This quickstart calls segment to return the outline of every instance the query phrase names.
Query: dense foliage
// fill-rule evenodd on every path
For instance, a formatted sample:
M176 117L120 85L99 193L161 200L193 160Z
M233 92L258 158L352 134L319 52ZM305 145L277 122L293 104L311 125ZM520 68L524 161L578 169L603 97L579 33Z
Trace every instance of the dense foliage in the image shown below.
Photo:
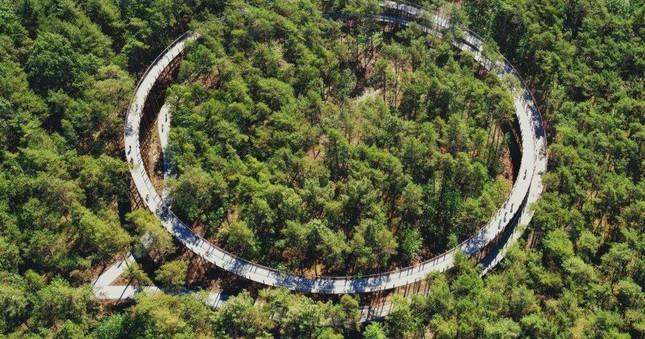
M349 27L324 18L319 9L299 2L279 2L268 8L233 3L221 16L196 25L202 36L202 42L192 47L182 65L180 81L188 83L171 89L173 124L170 147L180 174L175 184L175 206L181 218L207 224L205 232L229 250L264 263L301 271L323 263L326 273L347 274L386 270L392 261L407 265L420 257L436 255L472 234L490 218L510 190L510 168L504 181L500 159L506 140L499 126L508 126L514 112L510 98L493 76L483 76L471 56L458 54L447 42L437 41L415 27L398 33L387 32L370 20L357 22ZM367 11L361 7L351 11Z
M453 5L430 1L489 39L519 68L535 92L548 127L550 160L543 199L538 205L526 239L513 249L497 270L482 278L472 262L462 257L453 272L430 277L430 294L410 300L395 299L394 310L383 322L357 326L357 301L348 295L329 303L278 290L261 291L257 304L249 293L240 293L219 310L212 310L193 296L141 295L131 306L108 308L95 299L87 285L100 267L133 246L142 234L151 234L154 243L150 256L161 258L178 249L149 214L129 211L127 164L120 159L123 113L138 75L166 44L187 29L190 22L200 22L208 38L192 49L180 75L183 81L198 73L196 84L176 87L170 93L180 98L175 118L178 126L191 126L191 118L221 125L201 134L177 131L172 137L186 136L188 145L208 145L208 153L196 150L192 161L180 142L178 193L187 171L193 171L196 193L207 192L204 208L228 202L227 210L203 209L182 211L209 222L212 235L234 244L258 237L256 227L241 210L227 229L218 223L243 204L238 191L228 189L238 182L218 171L226 164L252 187L258 183L258 202L278 183L299 197L297 179L277 176L276 168L288 173L308 159L306 143L295 143L296 137L316 145L302 129L306 127L353 150L340 160L353 162L332 174L335 165L323 162L319 167L332 180L348 184L355 165L374 153L377 166L398 158L405 182L398 192L402 197L408 184L424 187L425 173L413 173L417 169L436 171L438 164L406 165L402 147L388 147L396 139L421 138L424 124L434 131L426 145L433 159L449 159L442 166L458 162L462 152L473 167L483 166L482 185L467 194L455 181L453 189L465 203L481 196L499 170L477 156L477 130L492 128L490 102L497 104L494 82L478 73L464 56L411 30L394 36L374 35L379 30L359 21L350 29L321 18L324 5L346 12L376 11L375 2L248 1L255 6L216 1L0 0L0 335L12 337L242 337L333 338L361 334L367 338L405 337L430 333L439 338L564 337L621 338L645 336L645 252L643 164L644 63L642 38L645 7L642 2L622 0L567 1L467 0ZM382 197L368 203L379 210L356 220L380 221L374 216L394 213L398 218L389 230L401 254L405 238L400 231L415 228L423 238L432 224L446 237L457 232L438 223L410 224L404 199L396 199L393 207ZM322 235L336 236L341 229L361 223L331 223L327 214L272 226L287 230L272 237L300 237L311 219L318 219ZM181 258L163 262L153 279L169 286L182 286L187 263ZM249 133L240 117L264 122L253 129L265 134ZM373 64L356 64L374 45ZM278 248L281 261L299 256L284 254L291 241ZM143 282L150 277L133 269L128 276ZM418 215L434 218L424 200ZM378 93L373 98L358 99L367 87ZM360 140L348 137L348 126L362 132ZM256 238L260 261L267 246ZM300 39L287 40L284 32L300 32ZM451 135L463 143L451 151ZM363 126L350 119L358 115L366 120ZM367 173L365 182L373 186L374 173ZM390 123L402 129L395 132L381 124ZM216 23L219 16L240 21ZM402 55L400 70L392 65ZM420 95L407 103L402 98ZM374 192L389 192L378 185Z

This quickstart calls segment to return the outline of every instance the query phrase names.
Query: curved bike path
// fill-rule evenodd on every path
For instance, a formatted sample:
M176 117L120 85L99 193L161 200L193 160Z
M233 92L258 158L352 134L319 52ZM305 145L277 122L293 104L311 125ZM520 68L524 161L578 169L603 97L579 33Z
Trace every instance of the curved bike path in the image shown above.
M452 42L457 48L472 53L473 57L491 72L502 79L507 77L516 78L516 88L510 88L512 81L503 81L511 92L521 135L522 154L519 173L507 201L478 233L444 254L428 260L418 265L364 277L320 277L310 278L283 272L238 257L212 244L205 239L195 234L170 210L169 206L154 187L143 165L139 136L139 131L144 104L157 79L173 60L181 55L188 43L199 38L197 33L185 34L168 47L152 64L138 84L134 98L126 118L125 147L132 177L144 204L180 242L207 261L225 270L259 283L307 293L352 294L374 292L404 286L424 279L431 272L444 271L453 266L456 252L461 251L470 256L475 255L509 227L514 227L514 233L507 240L506 245L522 236L517 229L518 222L525 226L532 218L532 211L526 207L539 198L541 190L541 177L546 168L546 142L541 118L530 92L515 69L505 60L492 62L482 54L484 42L472 32L466 31L463 38ZM387 1L380 4L385 8L399 11L410 17L422 17L426 13L413 6ZM441 35L441 30L449 28L448 20L435 14L432 21L435 27L421 26L427 33ZM401 16L380 15L375 18L379 21L408 26L413 22ZM503 257L507 245L492 252L491 268Z

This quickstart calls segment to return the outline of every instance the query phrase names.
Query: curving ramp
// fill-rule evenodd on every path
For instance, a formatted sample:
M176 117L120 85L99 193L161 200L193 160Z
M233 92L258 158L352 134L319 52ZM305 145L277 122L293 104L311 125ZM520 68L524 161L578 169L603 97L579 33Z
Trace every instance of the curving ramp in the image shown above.
M173 213L167 200L156 191L143 164L139 134L144 105L157 80L173 61L179 57L189 43L199 38L198 33L189 32L181 36L157 57L146 71L137 86L134 98L126 117L125 140L126 157L130 165L130 171L137 190L144 204L161 222L163 226L185 246L207 261L225 270L258 283L308 293L339 294L356 294L387 290L411 284L423 280L429 273L445 271L453 266L456 253L461 251L470 257L476 255L490 244L500 240L505 242L500 246L494 246L491 252L487 254L483 262L486 273L504 257L507 248L521 236L522 226L528 224L533 214L529 206L538 199L542 190L542 176L546 169L546 140L541 117L531 93L513 66L506 60L494 61L483 54L484 41L471 31L465 31L462 37L453 41L455 47L468 52L490 72L502 79L510 78L516 81L503 81L513 98L516 117L520 127L522 154L519 174L506 201L484 227L476 234L449 251L414 266L367 276L351 276L341 277L323 276L310 278L281 271L243 259L216 246L196 234ZM443 31L450 28L447 18L434 14L430 14L416 7L391 1L381 2L383 8L399 13L398 15L381 15L373 18L378 21L400 25L418 24L426 33L441 36ZM167 134L170 127L168 123L163 134ZM510 232L510 236L501 236Z

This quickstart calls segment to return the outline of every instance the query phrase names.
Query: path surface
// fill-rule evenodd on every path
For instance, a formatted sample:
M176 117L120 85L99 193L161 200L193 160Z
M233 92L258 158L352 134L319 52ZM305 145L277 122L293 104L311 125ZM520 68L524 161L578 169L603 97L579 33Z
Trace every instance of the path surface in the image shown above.
M109 270L103 273L92 285L92 290L98 299L109 300L125 300L132 299L138 293L158 293L163 291L156 286L141 286L141 287L129 285L112 285L113 282L124 272L128 265L134 263L134 258L130 255L128 259L124 260L120 260L111 266ZM217 292L211 292L206 294L205 303L212 307L220 307L228 297L225 294ZM184 290L179 291L164 291L164 292L184 294L193 293L198 291Z
M528 206L539 198L542 189L541 178L546 168L546 142L541 118L531 94L512 65L506 60L492 62L482 54L484 42L472 32L466 31L463 38L452 42L457 48L470 52L477 61L501 79L512 77L517 81L502 81L512 94L521 136L522 156L517 178L507 200L487 224L475 235L449 251L415 266L363 277L323 277L310 278L283 272L240 258L212 244L197 235L171 212L166 202L155 189L143 165L139 140L139 130L144 103L157 79L173 60L180 56L188 43L199 38L197 33L185 34L167 48L151 65L138 84L134 99L126 118L125 146L132 176L137 189L145 205L180 242L209 262L228 271L259 283L308 293L349 294L365 293L386 290L407 285L422 280L431 272L444 271L453 266L456 252L461 251L470 256L475 255L506 230L512 230L511 236L507 237L504 246L496 248L487 257L491 259L486 264L485 273L502 259L509 245L521 237L522 226L529 222L533 214ZM386 1L380 5L401 15L381 15L374 18L382 22L407 25L416 18L421 18L423 11L412 6ZM448 19L437 15L429 15L432 26L421 26L427 33L441 36L441 30L449 28ZM167 133L170 127L168 123L163 134ZM511 88L512 83L521 84L515 88Z

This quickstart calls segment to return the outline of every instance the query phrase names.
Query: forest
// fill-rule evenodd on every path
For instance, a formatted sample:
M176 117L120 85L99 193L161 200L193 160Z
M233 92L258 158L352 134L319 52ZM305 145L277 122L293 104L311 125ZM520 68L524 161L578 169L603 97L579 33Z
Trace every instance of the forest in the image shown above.
M379 24L367 20L344 32L339 22L326 20L314 9L300 12L288 7L274 9L282 15L276 19L284 28L253 27L267 16L266 9L232 4L222 16L199 24L204 42L192 47L181 66L179 84L171 89L172 116L171 149L179 174L174 186L175 209L184 220L189 220L228 250L273 266L285 265L287 269L303 273L308 268L339 275L380 272L396 263L405 264L441 253L471 235L493 215L510 190L512 173L508 150L506 178L502 174L501 152L508 147L501 126L509 126L514 113L511 99L494 76L477 77L472 57L455 53L448 42L435 41L434 48L427 43L428 35L416 29L405 30L392 37L385 37ZM367 42L366 47L353 49L359 39Z
M437 255L475 233L490 218L509 192L513 177L512 102L496 78L485 73L470 56L412 27L387 30L373 21L358 18L380 12L378 1L370 0L157 0L0 0L0 336L12 338L156 338L161 337L276 338L511 338L641 338L645 336L645 187L642 181L644 141L645 3L626 0L512 0L416 1L423 9L446 12L455 22L476 32L518 68L537 100L547 130L549 166L543 193L525 235L494 271L481 277L481 265L462 255L451 271L427 277L428 293L408 298L393 296L393 311L380 321L360 323L361 297L348 295L330 300L280 289L242 287L217 310L203 304L203 294L138 294L133 302L118 304L97 300L90 286L102 268L131 251L146 251L152 267L132 268L125 278L134 284L208 288L194 277L195 261L151 215L133 204L129 171L123 148L124 117L137 81L151 61L172 41L188 30L200 31L202 38L190 47L166 96L172 106L171 148L176 179L171 180L175 212L196 231L227 250L254 261L304 275L365 274L406 266ZM148 250L139 248L144 234L153 244ZM347 13L354 19L343 20L325 13Z

